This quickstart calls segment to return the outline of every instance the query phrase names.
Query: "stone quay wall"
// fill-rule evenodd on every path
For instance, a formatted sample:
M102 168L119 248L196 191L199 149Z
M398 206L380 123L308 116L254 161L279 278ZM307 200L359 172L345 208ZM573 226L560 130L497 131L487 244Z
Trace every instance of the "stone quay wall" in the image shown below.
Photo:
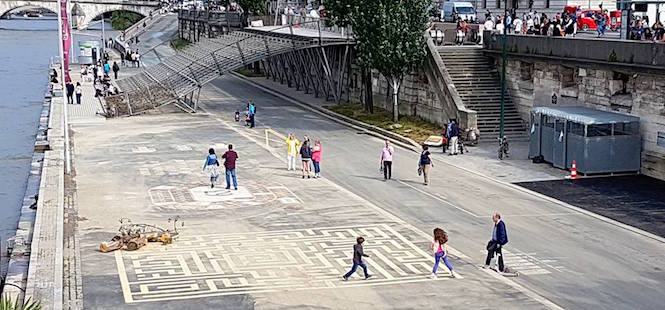
M523 119L529 123L529 112L532 107L553 105L552 100L553 95L557 96L556 105L571 105L582 106L634 115L640 117L640 130L642 137L642 173L660 179L665 179L665 95L665 71L660 74L654 71L626 70L613 70L607 67L576 65L572 66L546 60L508 58L506 69L507 86ZM498 55L496 59L499 69L501 63Z

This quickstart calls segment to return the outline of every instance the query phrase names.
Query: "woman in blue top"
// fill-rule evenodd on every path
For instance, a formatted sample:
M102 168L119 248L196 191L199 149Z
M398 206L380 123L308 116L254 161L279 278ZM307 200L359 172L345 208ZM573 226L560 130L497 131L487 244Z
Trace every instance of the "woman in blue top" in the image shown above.
M203 167L203 171L207 173L210 176L211 188L214 188L214 184L217 180L219 176L217 169L219 165L219 160L218 162L217 157L213 148L210 148Z

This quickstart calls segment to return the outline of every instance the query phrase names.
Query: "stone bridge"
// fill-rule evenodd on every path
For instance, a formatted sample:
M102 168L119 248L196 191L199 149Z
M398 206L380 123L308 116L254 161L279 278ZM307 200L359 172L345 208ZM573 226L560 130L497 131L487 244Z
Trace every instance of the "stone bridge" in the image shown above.
M69 5L68 12L71 12L75 23L78 29L86 29L92 20L107 12L123 10L134 12L147 17L151 12L160 8L160 1L122 0L71 0ZM57 12L58 2L55 0L0 0L0 16L4 15L8 12L15 9L25 7L36 7L45 9L53 12Z

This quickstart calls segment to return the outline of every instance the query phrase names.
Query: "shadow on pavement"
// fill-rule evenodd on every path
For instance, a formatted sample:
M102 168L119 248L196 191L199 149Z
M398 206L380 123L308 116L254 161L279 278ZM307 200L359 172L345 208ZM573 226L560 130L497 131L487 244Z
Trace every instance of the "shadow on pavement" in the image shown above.
M581 208L641 229L665 238L665 182L641 175L633 176L586 178L575 180L563 180L515 183L518 185Z

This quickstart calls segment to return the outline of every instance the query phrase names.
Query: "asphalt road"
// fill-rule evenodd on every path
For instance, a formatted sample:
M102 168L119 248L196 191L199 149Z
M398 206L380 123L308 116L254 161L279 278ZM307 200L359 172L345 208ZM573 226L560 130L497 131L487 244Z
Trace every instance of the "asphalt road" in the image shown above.
M321 139L324 147L322 173L325 177L424 231L429 231L436 226L443 226L449 233L452 246L480 264L484 261L484 247L491 234L492 226L490 216L494 209L502 213L508 229L507 264L523 272L515 281L564 308L579 309L661 309L665 298L665 273L660 265L665 255L665 245L661 239L654 239L635 233L610 222L603 221L505 184L499 183L447 164L444 156L436 156L430 186L423 186L416 172L417 154L396 147L392 181L384 182L379 173L379 156L383 141L364 135L312 112L304 110L280 98L260 90L233 77L224 77L213 82L220 97L237 99L237 103L206 104L205 108L212 114L231 119L234 111L243 107L248 98L257 104L258 129L249 130L259 137L263 135L263 129L268 127L283 133L294 132L299 138L306 134L313 138Z

